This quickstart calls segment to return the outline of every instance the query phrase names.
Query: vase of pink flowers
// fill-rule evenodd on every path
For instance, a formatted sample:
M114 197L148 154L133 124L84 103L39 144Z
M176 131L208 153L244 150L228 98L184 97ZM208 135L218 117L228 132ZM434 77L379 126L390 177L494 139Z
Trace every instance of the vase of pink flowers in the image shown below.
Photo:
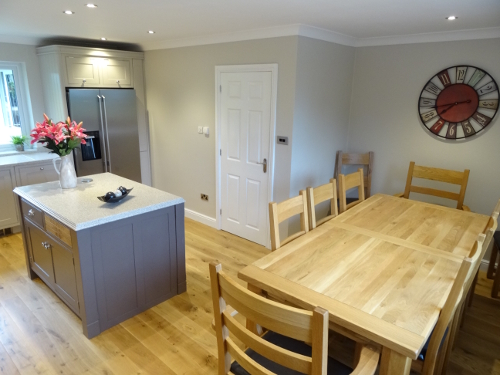
M60 159L53 159L54 167L60 178L60 184L63 189L75 188L77 184L77 179L72 158L72 150L81 144L85 144L86 135L84 133L85 130L82 126L82 121L78 124L68 117L66 122L59 122L54 124L45 113L43 123L36 123L36 127L32 131L30 135L32 138L31 144L38 142L56 154L60 156ZM55 163L60 160L61 161L59 169Z

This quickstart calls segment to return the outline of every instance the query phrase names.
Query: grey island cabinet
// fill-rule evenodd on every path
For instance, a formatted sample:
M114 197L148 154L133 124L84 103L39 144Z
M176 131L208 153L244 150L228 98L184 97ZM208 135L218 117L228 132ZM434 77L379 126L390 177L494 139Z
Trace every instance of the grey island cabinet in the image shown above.
M21 187L17 187L14 191L18 196L21 211L24 245L28 275L31 279L38 277L74 311L82 320L83 333L90 338L115 325L186 290L184 214L184 200L176 196L109 173L85 176L93 181L85 183L81 177L75 189L61 189L58 181ZM103 203L96 198L110 191L114 191L120 186L134 189L119 203Z

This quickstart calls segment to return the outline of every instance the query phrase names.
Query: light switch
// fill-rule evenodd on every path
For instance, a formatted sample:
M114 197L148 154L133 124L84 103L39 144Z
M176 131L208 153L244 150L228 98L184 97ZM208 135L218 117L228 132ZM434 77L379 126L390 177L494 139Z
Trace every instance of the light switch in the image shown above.
M209 134L209 127L203 127L203 135L204 133L207 137Z
M202 126L198 126L198 134L203 134L203 127Z

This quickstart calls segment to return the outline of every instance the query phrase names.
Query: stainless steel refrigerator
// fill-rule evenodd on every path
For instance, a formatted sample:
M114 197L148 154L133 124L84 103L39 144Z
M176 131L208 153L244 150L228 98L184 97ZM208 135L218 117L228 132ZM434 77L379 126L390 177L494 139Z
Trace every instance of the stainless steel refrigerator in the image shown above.
M74 150L75 167L78 176L109 172L141 183L140 156L137 116L136 111L136 95L134 89L67 89L68 108L71 119L78 123L82 121L88 137L86 145L82 145Z

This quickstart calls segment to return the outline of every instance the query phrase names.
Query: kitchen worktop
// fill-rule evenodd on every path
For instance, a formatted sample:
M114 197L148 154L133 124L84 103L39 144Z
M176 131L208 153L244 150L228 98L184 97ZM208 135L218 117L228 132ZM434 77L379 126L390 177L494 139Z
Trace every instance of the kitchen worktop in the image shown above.
M0 167L7 166L18 166L43 161L51 161L52 159L56 159L60 156L52 153L27 151L29 152L19 152L14 154L10 154L5 156L0 155Z
M83 178L92 178L92 182L86 183L82 182L82 178L78 178L78 186L73 189L61 189L59 181L14 188L15 193L43 211L60 221L71 229L76 231L93 227L178 204L184 203L184 199L174 195L110 173L95 174ZM117 203L106 203L101 201L96 198L104 195L110 191L115 191L120 185L133 190L123 200Z

